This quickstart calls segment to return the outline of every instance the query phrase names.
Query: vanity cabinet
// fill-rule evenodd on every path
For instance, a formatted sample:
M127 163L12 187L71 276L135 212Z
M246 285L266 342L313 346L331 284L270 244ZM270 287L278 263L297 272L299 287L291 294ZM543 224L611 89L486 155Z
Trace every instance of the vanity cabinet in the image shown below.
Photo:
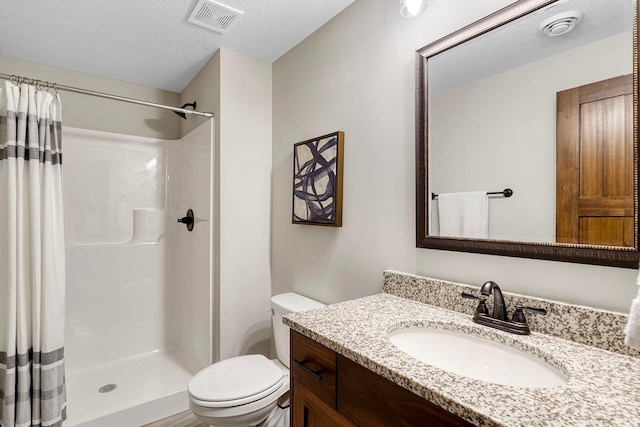
M337 384L337 366L336 353L316 342L294 331L291 331L291 387L292 411L291 418L292 426L299 427L330 427L354 426L336 410Z
M291 353L292 427L332 427L355 426L368 427L409 426L471 426L473 425L384 378L312 340L292 330L291 335Z

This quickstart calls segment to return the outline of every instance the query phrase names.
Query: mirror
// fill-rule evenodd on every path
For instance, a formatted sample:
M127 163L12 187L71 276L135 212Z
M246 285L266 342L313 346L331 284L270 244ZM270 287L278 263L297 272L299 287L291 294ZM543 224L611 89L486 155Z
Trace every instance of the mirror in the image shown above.
M638 6L636 0L521 0L417 51L416 98L416 169L417 247L421 247L625 267L638 269L637 100L637 24Z

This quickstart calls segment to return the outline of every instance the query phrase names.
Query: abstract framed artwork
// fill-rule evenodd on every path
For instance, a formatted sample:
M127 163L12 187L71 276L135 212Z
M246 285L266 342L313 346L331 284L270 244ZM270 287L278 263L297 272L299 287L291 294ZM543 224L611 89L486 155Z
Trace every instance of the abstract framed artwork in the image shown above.
M338 227L342 227L342 186L344 143L344 133L339 131L294 144L293 161L293 194L292 223L314 225Z

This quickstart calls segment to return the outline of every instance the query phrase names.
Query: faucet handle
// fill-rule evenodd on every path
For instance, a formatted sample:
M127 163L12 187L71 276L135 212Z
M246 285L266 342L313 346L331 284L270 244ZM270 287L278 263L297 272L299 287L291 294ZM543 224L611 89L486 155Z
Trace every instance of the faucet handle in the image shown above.
M477 296L470 293L464 292L462 292L461 295L463 298L470 299L478 300L481 298ZM486 297L485 298L486 300Z
M482 314L483 315L487 315L489 314L488 309L485 303L488 298L488 296L484 295L477 296L466 292L462 292L461 295L463 298L470 299L478 300L479 301L478 305L476 309L476 315Z
M543 308L527 306L522 306L523 310L531 313L541 315L545 315L547 314L547 310Z
M516 309L512 317L512 322L527 323L526 318L524 315L524 311L535 314L543 315L547 315L547 310L543 308L533 307L530 306L516 305Z
M488 296L484 295L477 296L470 293L464 292L462 292L461 295L463 298L470 299L479 300L477 301L483 302L487 300L488 298Z

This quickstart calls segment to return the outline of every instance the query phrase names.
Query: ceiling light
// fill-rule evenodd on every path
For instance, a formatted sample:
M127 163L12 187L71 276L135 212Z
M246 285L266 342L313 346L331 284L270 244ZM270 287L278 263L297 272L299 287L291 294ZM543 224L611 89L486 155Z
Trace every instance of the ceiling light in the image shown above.
M427 4L426 0L400 0L401 7L400 12L401 16L406 17L414 17L424 12L427 8Z

